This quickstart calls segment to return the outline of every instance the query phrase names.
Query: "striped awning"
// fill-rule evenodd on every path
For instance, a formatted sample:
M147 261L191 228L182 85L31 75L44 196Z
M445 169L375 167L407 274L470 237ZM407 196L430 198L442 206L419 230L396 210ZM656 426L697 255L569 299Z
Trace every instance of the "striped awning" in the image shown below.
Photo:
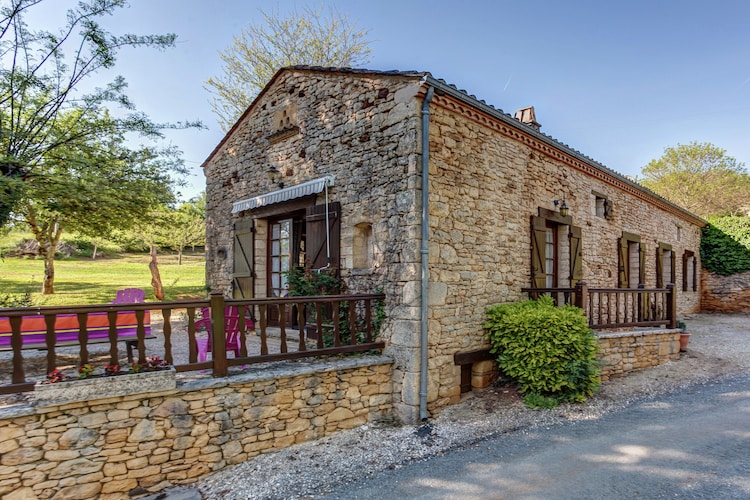
M293 199L319 193L326 187L330 187L334 185L334 179L333 175L328 175L324 177L281 189L280 190L239 201L233 203L232 214L240 212L287 201Z

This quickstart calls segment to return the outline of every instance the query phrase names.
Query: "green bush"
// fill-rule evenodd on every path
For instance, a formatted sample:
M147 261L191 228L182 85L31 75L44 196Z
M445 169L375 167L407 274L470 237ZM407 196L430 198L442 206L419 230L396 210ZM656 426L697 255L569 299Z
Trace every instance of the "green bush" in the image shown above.
M709 219L709 225L702 229L702 234L700 250L702 267L712 272L725 276L750 270L750 217L733 216L719 217Z
M600 371L596 356L598 345L595 334L589 327L581 309L571 306L555 307L550 297L544 296L537 301L530 300L524 302L494 306L487 309L488 320L484 325L487 330L487 336L492 346L491 353L496 354L500 369L508 376L518 382L522 393L526 394L525 401L531 407L549 407L548 397L558 402L581 402L595 393L600 384Z
M0 293L0 308L10 308L31 307L34 305L31 296L30 291L22 294L4 293Z

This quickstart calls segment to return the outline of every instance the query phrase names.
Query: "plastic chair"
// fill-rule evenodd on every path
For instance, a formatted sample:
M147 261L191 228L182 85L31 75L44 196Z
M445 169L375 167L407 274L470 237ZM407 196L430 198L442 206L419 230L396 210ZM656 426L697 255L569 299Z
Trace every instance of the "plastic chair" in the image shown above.
M226 343L226 352L233 351L236 357L240 357L240 342L239 313L237 307L233 306L226 306L224 312L224 316ZM208 334L207 338L196 338L199 362L205 362L207 357L207 353L212 351L212 335L210 313L210 308L201 308L202 318L195 322L197 331L203 326ZM245 320L246 329L254 330L254 322L251 317Z
M145 300L145 291L141 289L137 288L128 288L116 291L116 299L110 302L114 304L131 303L143 303Z

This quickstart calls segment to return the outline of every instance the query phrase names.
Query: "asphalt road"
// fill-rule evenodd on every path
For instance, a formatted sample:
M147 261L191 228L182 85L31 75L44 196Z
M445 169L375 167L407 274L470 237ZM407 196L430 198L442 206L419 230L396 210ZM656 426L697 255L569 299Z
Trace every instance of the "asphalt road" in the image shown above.
M407 464L355 484L345 485L321 498L338 499L480 499L606 499L661 498L750 499L750 375L690 387L685 391L640 403L598 419L512 433L488 439L422 462Z

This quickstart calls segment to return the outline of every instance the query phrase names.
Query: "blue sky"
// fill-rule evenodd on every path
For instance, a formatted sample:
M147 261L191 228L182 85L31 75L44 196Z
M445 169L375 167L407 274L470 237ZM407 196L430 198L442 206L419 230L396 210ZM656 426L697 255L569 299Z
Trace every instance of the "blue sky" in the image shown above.
M327 2L369 30L372 54L368 69L427 71L508 113L533 104L543 132L622 174L636 176L649 161L661 156L665 147L697 141L711 142L745 164L750 164L750 28L750 1L636 0L621 2L578 0L504 1L333 0ZM170 131L167 139L182 150L191 173L184 197L195 195L206 186L200 166L223 136L212 112L204 82L222 71L218 52L228 47L241 29L260 20L259 9L287 11L294 7L322 4L303 0L271 2L241 0L131 0L130 5L105 22L111 33L177 33L177 47L164 52L145 49L126 49L120 53L114 73L100 75L103 82L120 73L129 83L129 97L155 121L202 120L209 130ZM45 8L44 21L62 26L62 7L75 3L69 0L54 0L54 9Z

